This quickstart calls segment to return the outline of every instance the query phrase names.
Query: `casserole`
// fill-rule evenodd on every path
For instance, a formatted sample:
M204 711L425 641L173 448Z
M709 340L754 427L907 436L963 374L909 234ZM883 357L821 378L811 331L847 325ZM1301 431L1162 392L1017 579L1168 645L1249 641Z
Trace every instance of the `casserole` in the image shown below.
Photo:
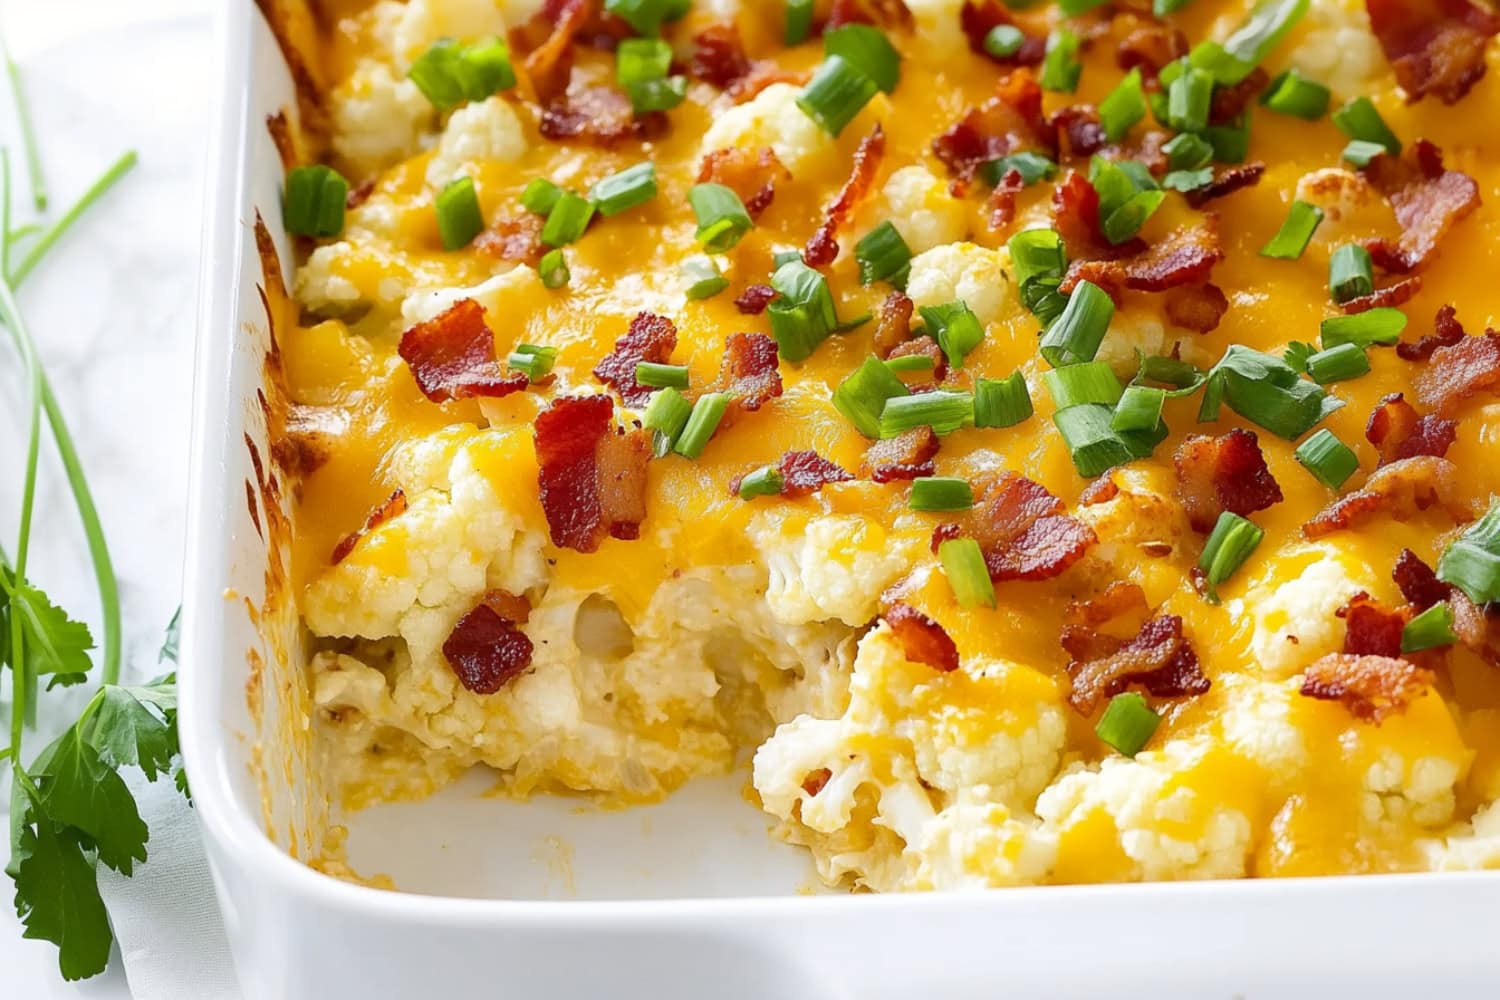
M252 996L488 994L499 984L518 995L587 996L633 982L643 995L897 996L918 988L979 997L1004 988L1026 995L1308 993L1447 977L1455 987L1480 992L1487 972L1477 931L1494 889L1483 875L1018 891L957 896L807 899L798 894L808 875L752 826L746 837L726 842L721 831L742 824L728 786L643 833L636 813L572 816L564 807L523 823L486 823L446 873L432 843L455 843L454 830L466 828L462 799L402 810L376 833L386 849L376 870L395 871L402 887L444 887L446 897L393 894L335 881L291 860L324 823L325 801L306 735L311 711L299 680L303 637L281 587L285 513L268 465L261 380L268 346L252 223L257 212L274 221L282 172L261 121L293 101L291 81L272 37L246 2L224 13L226 95L205 258L187 605L184 612L183 741L240 972ZM534 901L566 888L566 877L537 884L539 829L578 844L640 844L627 867L652 869L647 879L626 879L617 853L598 879L578 879L580 901ZM1409 946L1371 962L1369 941L1393 938ZM1080 940L1089 943L1089 968L1070 962ZM246 703L247 686L262 715L257 728ZM1163 938L1172 941L1172 960L1159 960Z

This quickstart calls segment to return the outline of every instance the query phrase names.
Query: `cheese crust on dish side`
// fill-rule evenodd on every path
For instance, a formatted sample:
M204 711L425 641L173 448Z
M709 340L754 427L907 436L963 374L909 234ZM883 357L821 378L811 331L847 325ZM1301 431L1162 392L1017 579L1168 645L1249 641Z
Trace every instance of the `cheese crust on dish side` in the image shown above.
M1467 869L1500 865L1500 513L1500 285L1500 17L1487 0L1282 0L1006 7L996 0L630 3L597 0L339 0L300 26L316 40L307 131L282 154L339 171L350 190L337 225L300 240L293 292L301 322L279 336L291 449L299 457L292 577L314 650L308 671L322 760L345 807L421 796L484 764L507 794L587 793L610 805L654 801L692 778L743 768L777 835L806 846L828 883L883 891L1033 884Z

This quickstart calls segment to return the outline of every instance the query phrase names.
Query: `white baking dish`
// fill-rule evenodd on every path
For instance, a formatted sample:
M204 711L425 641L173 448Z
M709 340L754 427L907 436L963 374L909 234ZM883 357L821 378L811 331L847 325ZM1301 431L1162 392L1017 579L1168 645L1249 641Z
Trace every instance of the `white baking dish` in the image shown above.
M350 857L362 874L389 873L405 892L381 891L334 879L294 860L326 815L315 769L307 759L298 630L289 616L254 619L246 607L263 603L268 552L244 495L255 476L247 438L266 454L259 390L268 340L252 226L257 209L277 228L281 166L264 124L267 115L294 103L293 84L273 37L250 0L226 0L222 15L223 94L212 156L204 255L181 681L183 745L240 976L251 998L566 997L774 997L778 998L1053 997L1408 996L1414 986L1446 996L1495 996L1500 961L1490 930L1500 906L1500 877L1478 874L1143 886L1018 889L948 896L833 896L808 893L811 869L797 851L772 842L760 814L738 798L743 777L694 784L657 808L592 813L571 799L515 804L479 795L483 787L464 782L426 803L370 810L350 822ZM246 695L263 703L258 729Z

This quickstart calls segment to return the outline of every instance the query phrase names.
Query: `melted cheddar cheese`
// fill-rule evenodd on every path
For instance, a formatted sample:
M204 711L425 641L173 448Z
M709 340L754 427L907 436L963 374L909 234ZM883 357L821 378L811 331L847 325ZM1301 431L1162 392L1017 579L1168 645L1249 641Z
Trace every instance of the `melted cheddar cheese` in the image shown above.
M330 769L347 806L426 793L476 764L494 768L507 792L581 790L618 803L652 800L753 750L753 795L833 882L879 889L1395 871L1500 863L1493 803L1500 794L1500 673L1456 647L1430 688L1377 725L1299 692L1302 671L1345 640L1337 610L1357 591L1399 605L1389 569L1405 547L1433 564L1457 526L1440 505L1403 520L1387 514L1310 542L1300 526L1336 497L1293 459L1296 443L1261 430L1258 443L1285 499L1252 515L1266 539L1211 605L1192 585L1203 542L1183 514L1171 457L1184 438L1249 425L1226 406L1217 421L1198 423L1198 397L1167 400L1168 437L1152 455L1113 471L1118 496L1089 506L1044 388L1038 322L1021 301L1005 244L1016 231L1051 226L1051 182L1028 186L1009 226L991 228L983 183L956 197L932 141L992 94L1004 70L966 45L957 0L906 0L913 21L887 31L903 58L895 92L875 95L838 138L821 131L796 106L797 83L777 83L744 103L694 81L660 137L603 147L546 140L524 86L440 116L404 74L437 38L503 35L533 14L525 0L384 0L348 9L323 40L332 164L370 193L300 264L294 288L304 320L280 345L290 395L317 432L322 463L300 484L294 566L304 619L320 643L310 673ZM804 363L780 362L784 394L715 435L699 457L651 460L642 535L586 554L553 546L538 492L532 422L554 397L610 391L590 374L640 310L671 318L694 392L715 379L729 332L768 332L767 317L741 315L734 296L771 275L775 253L803 247L848 174L855 147L879 124L887 146L873 189L838 235L844 251L824 271L843 318L876 311L890 288L861 286L853 243L888 218L914 251L908 292L919 307L964 299L985 327L965 376L1025 375L1037 413L1012 429L963 428L943 438L936 473L975 480L1009 468L1044 486L1099 537L1084 559L1056 579L997 583L995 608L959 608L928 541L947 516L908 510L909 483L837 482L804 499L735 497L730 479L804 448L854 472L869 443L832 405L832 392L871 352L874 323L826 339ZM1128 381L1141 351L1211 367L1233 343L1278 355L1332 315L1327 264L1339 245L1400 231L1383 197L1309 179L1336 170L1347 139L1326 115L1310 122L1253 105L1249 158L1267 165L1260 183L1213 202L1226 255L1212 274L1231 306L1207 335L1173 326L1159 294L1125 291L1099 355ZM1310 10L1263 63L1271 75L1294 66L1344 99L1367 95L1398 137L1430 140L1479 186L1484 205L1446 234L1407 312L1410 340L1448 303L1472 332L1499 322L1500 43L1486 49L1489 71L1460 103L1406 102L1357 0L1312 0ZM1116 754L1067 703L1064 609L1118 579L1139 585L1156 614L1178 616L1212 686L1200 697L1152 701L1163 724L1133 759ZM520 216L520 192L537 177L575 191L649 158L660 192L642 207L600 220L565 251L571 281L549 290L531 267L440 247L435 191L457 174L472 177L486 221ZM396 352L403 331L465 297L483 305L501 360L520 343L557 348L553 383L497 400L430 403ZM701 252L687 198L704 154L726 145L771 146L792 174L738 246L716 258L730 289L700 302L686 299L680 263ZM531 598L532 668L494 695L464 690L440 651L456 620L494 588ZM798 73L823 58L818 39L785 47L782 4L699 0L665 34L684 60L702 27L731 18L751 55ZM1364 478L1376 465L1364 422L1384 395L1411 390L1417 365L1376 347L1369 374L1327 387L1345 405L1321 423L1358 453ZM1464 403L1451 450L1463 498L1480 510L1500 488L1500 400L1480 395ZM956 643L962 665L948 674L908 660L880 613L882 592L895 584ZM1045 94L1046 112L1103 99L1118 83L1119 25L1096 12L1071 22L1088 36L1078 92ZM1327 216L1299 261L1261 257L1295 198L1319 201ZM1190 41L1227 36L1249 13L1245 0L1195 0L1169 19ZM332 566L328 554L398 487L410 504ZM1139 234L1152 245L1199 214L1171 192ZM612 81L614 55L576 45L575 81ZM1051 4L1012 15L1040 36L1064 18Z

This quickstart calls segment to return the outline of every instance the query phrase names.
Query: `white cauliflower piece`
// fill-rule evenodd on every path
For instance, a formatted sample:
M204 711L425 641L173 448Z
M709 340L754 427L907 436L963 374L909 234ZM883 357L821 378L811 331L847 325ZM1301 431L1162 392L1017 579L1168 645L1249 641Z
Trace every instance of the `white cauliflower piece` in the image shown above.
M314 313L322 315L336 315L348 310L361 301L361 289L351 280L340 272L340 261L354 253L354 246L345 240L317 247L296 274L294 290L295 297L300 305Z
M850 515L813 518L801 531L787 531L780 521L767 515L753 521L750 531L770 576L766 600L776 620L791 625L838 619L851 626L861 626L875 617L880 593L909 569L915 557L908 547L894 546L881 528L861 517Z
M1461 775L1461 762L1448 757L1426 756L1409 761L1393 749L1383 750L1366 771L1363 780L1361 810L1363 819L1370 823L1411 822L1424 827L1434 827L1451 821L1455 806L1455 785Z
M967 797L937 814L923 829L923 838L911 851L919 859L911 888L945 891L955 889L1034 884L1045 879L1056 859L1056 838L1029 819L1015 815L1002 804L983 800L971 801Z
M403 70L433 44L444 37L466 42L489 36L504 36L507 26L506 13L495 0L408 0L394 18L389 37L391 52Z
M521 121L508 102L497 95L482 102L461 107L451 115L440 139L437 151L429 162L425 177L430 188L439 189L462 175L474 176L473 166L484 161L514 162L527 152L528 143Z
M962 32L960 14L965 0L908 0L906 5L916 23L916 37L935 49L952 50L968 44Z
M988 324L999 318L1004 305L1011 292L1010 280L1006 270L1009 260L1008 251L988 249L967 242L939 246L913 257L906 293L918 307L943 305L958 300L964 301L982 324Z
M798 107L795 101L801 89L788 83L775 83L749 101L731 108L717 116L704 135L701 146L702 154L729 147L756 149L771 147L782 164L794 173L828 155L833 148L834 139Z
M1386 71L1386 62L1378 41L1373 34L1363 0L1313 0L1301 25L1301 39L1281 62L1328 86L1337 98L1353 97L1368 92L1371 81Z
M419 289L407 295L401 305L401 317L406 328L434 319L461 300L472 299L479 303L493 321L505 313L501 306L505 298L523 292L528 286L539 282L536 272L528 267L516 266L473 287L444 287Z
M964 202L951 196L948 184L922 165L911 165L896 170L888 179L871 215L874 219L889 219L904 239L914 255L964 239L968 228L968 210Z
M1112 370L1124 380L1134 376L1139 362L1137 351L1149 357L1169 354L1170 342L1166 329L1153 308L1149 310L1139 305L1133 305L1125 309L1117 310L1095 358L1109 364Z
M1290 676L1325 655L1342 649L1345 622L1335 614L1356 592L1376 590L1376 575L1368 565L1333 545L1302 544L1289 547L1266 562L1244 598L1245 611L1251 615L1255 628L1250 645L1260 668L1267 676L1279 678Z
M1302 698L1295 683L1274 683L1237 675L1222 675L1214 680L1215 686L1225 692L1218 720L1227 744L1238 754L1260 766L1276 788L1290 787L1295 783L1312 758L1304 735L1292 715Z
M352 75L336 88L333 97L332 145L338 156L352 167L356 178L361 178L417 153L436 121L436 110L413 82L398 75L388 65L369 59L360 61Z
M1444 837L1425 841L1421 844L1428 868L1441 871L1476 870L1500 868L1500 801L1481 808L1468 824L1459 826Z

